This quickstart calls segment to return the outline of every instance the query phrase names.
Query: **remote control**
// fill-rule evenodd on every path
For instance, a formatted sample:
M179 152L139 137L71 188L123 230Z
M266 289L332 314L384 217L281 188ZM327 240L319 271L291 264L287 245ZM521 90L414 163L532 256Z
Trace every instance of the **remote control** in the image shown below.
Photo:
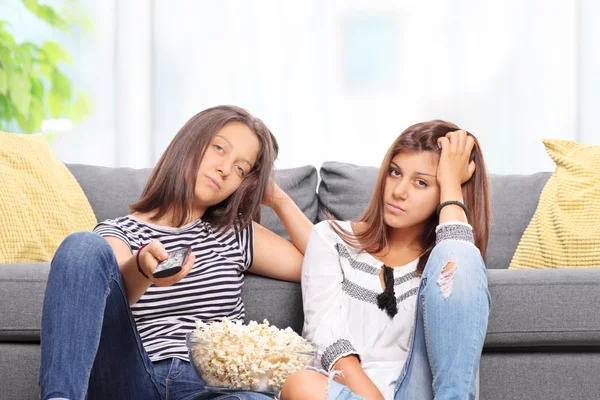
M181 271L182 267L185 263L191 252L191 247L186 247L167 252L169 258L159 263L153 273L154 278L163 278L171 276Z

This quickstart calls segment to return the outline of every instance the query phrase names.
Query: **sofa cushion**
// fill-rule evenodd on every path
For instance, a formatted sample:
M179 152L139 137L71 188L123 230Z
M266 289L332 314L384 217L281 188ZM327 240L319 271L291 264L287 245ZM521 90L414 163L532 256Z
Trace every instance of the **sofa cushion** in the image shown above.
M50 263L22 263L18 264L0 264L0 341L39 341L39 336L41 321L42 306Z
M488 270L488 279L492 305L485 345L486 349L501 349L513 347L580 346L600 346L600 319L592 318L600 307L600 269L516 270ZM0 265L0 291L2 298L0 305L0 341L38 342L44 293L49 267L47 263L38 264ZM301 333L303 320L300 284L275 280L247 273L242 295L246 308L246 319L260 322L266 318L272 324L280 328L291 326L296 332Z
M485 348L508 347L579 346L591 345L596 346L600 345L600 319L594 317L600 307L600 270L596 269L505 270L488 270L488 281L492 304L485 344Z
M129 214L128 205L138 201L152 169L115 168L75 164L67 164L68 168L78 181L87 197L99 222ZM299 168L284 169L275 171L275 180L291 197L312 222L316 222L318 204L316 193L316 189L318 177L314 166L304 166ZM267 207L262 206L261 224L276 233L287 238L284 228L274 212Z
M486 265L488 269L497 269L508 268L511 259L522 235L536 208L541 190L550 176L549 171L528 175L491 175L491 198L492 218L490 235L486 257ZM319 216L320 220L324 218L324 211L328 210L337 219L346 220L358 218L367 206L372 194L379 169L375 167L369 167L337 162L325 162L320 169L321 179L318 196L319 200Z
M138 201L141 194L152 169L115 168L77 164L65 164L79 183L88 199L97 218L98 222L129 214L128 205Z
M280 187L290 196L311 222L316 223L317 219L318 205L318 201L316 192L317 188L318 178L317 169L313 166L305 166L296 168L277 170L275 172L275 180ZM274 211L270 208L265 206L261 206L261 225L269 229L279 235L289 240L288 234Z
M260 323L265 319L272 325L282 328L291 327L299 334L301 334L303 323L303 308L300 284L272 279L249 273L245 277L244 285L242 288L242 297L244 302L246 315L245 321L256 321Z
M0 345L0 361L0 387L2 388L1 399L6 400L10 399L27 400L40 400L40 390L38 382L39 369L40 365L40 348L39 344L31 343L10 343L2 342Z
M551 172L540 172L535 174L525 175L491 175L491 198L492 218L491 225L490 238L486 255L486 264L488 269L503 269L508 268L520 240L536 209L541 191L551 175Z
M480 364L480 379L481 383L480 400L560 400L571 399L586 400L597 399L600 392L600 353L596 351L568 351L563 351L505 351L483 352Z
M587 145L565 140L543 140L547 152L556 164L556 169L546 184L541 194L535 213L523 235L509 268L600 268L600 230L598 229L600 217L600 172L600 146Z
M334 218L340 220L350 220L358 218L366 208L370 199L375 186L378 170L374 167L359 166L353 164L337 162L326 162L322 164L320 171L321 180L318 191L319 209L319 221L325 220L325 212L331 213Z
M0 291L2 295L0 303L0 341L31 342L38 342L40 337L41 315L46 283L50 266L49 263L34 263L30 264L8 264L0 265ZM301 292L299 284L295 283L280 281L251 274L247 274L242 291L242 296L246 309L246 321L254 320L260 322L267 318L271 324L281 328L291 326L296 332L301 333L303 321Z

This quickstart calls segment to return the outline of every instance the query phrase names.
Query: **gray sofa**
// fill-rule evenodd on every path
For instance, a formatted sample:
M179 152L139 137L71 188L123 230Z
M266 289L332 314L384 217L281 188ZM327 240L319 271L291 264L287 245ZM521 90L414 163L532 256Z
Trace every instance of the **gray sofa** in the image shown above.
M484 400L525 399L600 399L600 317L600 269L506 270L521 237L535 210L540 193L550 173L538 173L530 175L492 176L492 231L486 259L492 303L488 332L480 368L480 398ZM39 363L39 335L42 303L49 263L0 265L0 399L38 399L37 374ZM319 183L316 169L310 166L278 171L276 177L279 183L295 200L311 220L317 221L325 207L338 219L356 218L366 206L375 182L376 168L329 162L321 166ZM151 170L120 169L83 165L68 165L89 199L98 220L127 214L127 205L137 199ZM300 333L303 319L299 284L277 281L248 274L243 290L248 319L261 321L265 318L278 327L290 326ZM285 237L285 232L271 210L264 209L263 224Z

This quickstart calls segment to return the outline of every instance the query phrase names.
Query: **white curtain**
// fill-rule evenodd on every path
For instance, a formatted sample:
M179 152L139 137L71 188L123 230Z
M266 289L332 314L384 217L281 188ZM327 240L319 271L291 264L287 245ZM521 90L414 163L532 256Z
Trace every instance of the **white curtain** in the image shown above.
M600 124L594 116L600 102L600 51L594 40L599 37L600 6L593 0L511 0L500 2L480 2L473 0L438 1L336 0L277 1L117 0L99 2L83 1L96 23L97 31L91 38L73 39L76 81L93 94L96 114L52 145L64 161L135 167L152 166L183 123L196 112L217 104L240 104L265 121L277 136L281 150L277 167L285 168L333 160L378 166L391 141L404 129L413 123L436 118L449 120L477 135L482 145L491 173L527 173L555 169L541 142L541 138L562 138L600 145Z

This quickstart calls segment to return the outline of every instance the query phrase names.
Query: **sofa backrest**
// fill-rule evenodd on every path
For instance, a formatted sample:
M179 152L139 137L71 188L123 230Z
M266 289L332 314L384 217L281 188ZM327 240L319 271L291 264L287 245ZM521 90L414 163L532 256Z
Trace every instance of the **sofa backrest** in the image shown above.
M97 221L101 222L107 219L111 219L129 214L128 205L138 201L151 172L150 168L141 169L123 168L116 168L77 164L66 164L67 167L77 180L84 192L95 214Z
M500 269L508 267L522 235L529 223L537 207L540 194L551 173L547 171L528 175L491 175L491 202L492 214L491 229L486 259L487 269ZM377 167L367 167L337 162L327 162L322 165L320 172L321 180L318 191L319 207L319 218L323 218L326 209L337 219L346 220L358 218L367 206L375 186L378 171Z
M152 169L113 168L78 164L65 164L77 180L86 195L99 222L129 214L128 205L138 202ZM286 191L311 221L316 223L318 206L316 192L318 177L316 168L312 166L304 166L296 168L278 170L275 174L275 179L281 188ZM261 210L261 223L267 228L281 236L289 239L286 231L274 212L269 208L263 206Z
M275 174L275 180L289 194L311 221L317 222L324 218L324 211L328 210L335 218L345 220L357 218L366 207L370 199L377 175L378 168L336 162L327 162L322 165L320 172L321 180L317 193L318 178L316 169L312 166L278 170ZM492 217L490 238L486 258L487 267L493 269L508 267L521 237L536 209L540 194L551 173L547 171L529 175L491 175ZM138 200L152 169L113 168L76 164L67 164L68 168L78 181L87 197L99 221L128 214L127 206ZM261 224L283 237L288 237L281 223L271 209L263 206Z

